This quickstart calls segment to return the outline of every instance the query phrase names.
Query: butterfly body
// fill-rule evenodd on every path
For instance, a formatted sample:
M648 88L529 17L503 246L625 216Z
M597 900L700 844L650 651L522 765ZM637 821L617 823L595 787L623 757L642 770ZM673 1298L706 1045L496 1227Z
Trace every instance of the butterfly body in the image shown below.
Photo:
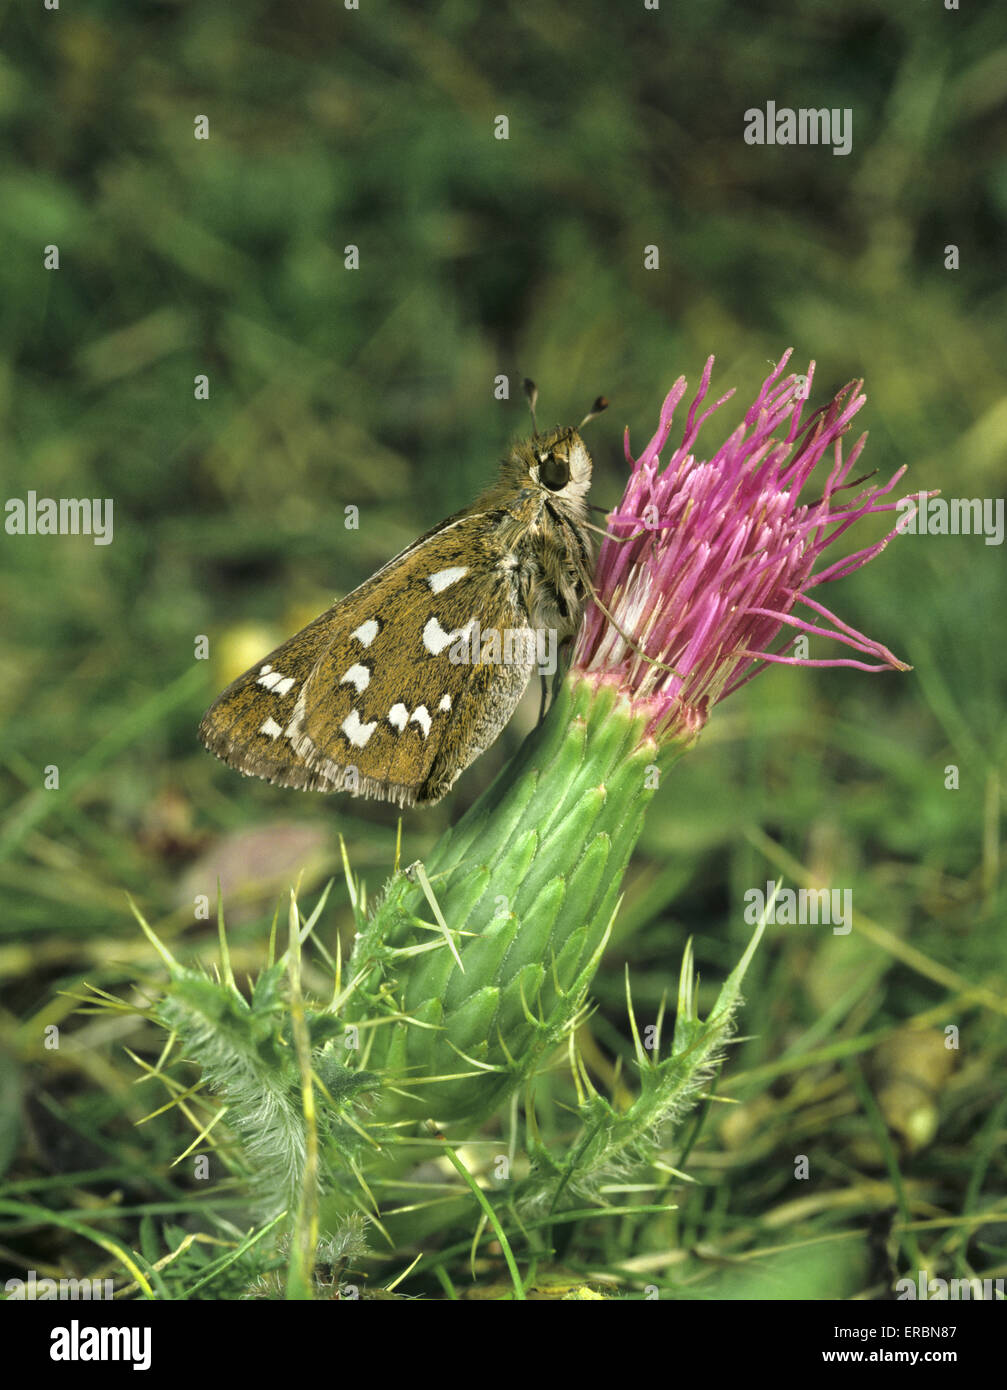
M432 804L448 791L462 771L493 742L510 718L541 656L543 633L554 646L577 631L592 561L585 517L592 462L576 430L564 428L517 444L502 466L499 478L472 506L446 519L236 680L214 703L199 726L204 745L239 771L286 786L325 792L344 791L410 805Z

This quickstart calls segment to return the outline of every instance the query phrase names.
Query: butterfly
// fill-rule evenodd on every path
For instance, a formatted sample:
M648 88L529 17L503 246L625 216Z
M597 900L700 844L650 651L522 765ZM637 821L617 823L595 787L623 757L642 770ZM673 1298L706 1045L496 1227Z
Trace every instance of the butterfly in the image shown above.
M363 795L407 806L434 804L448 792L464 769L493 743L510 718L533 673L579 625L593 562L587 514L592 461L578 431L608 404L600 397L581 425L534 435L516 444L502 464L498 479L469 507L445 519L238 678L218 697L202 720L199 733L204 746L240 772L292 788ZM534 386L527 382L534 427Z

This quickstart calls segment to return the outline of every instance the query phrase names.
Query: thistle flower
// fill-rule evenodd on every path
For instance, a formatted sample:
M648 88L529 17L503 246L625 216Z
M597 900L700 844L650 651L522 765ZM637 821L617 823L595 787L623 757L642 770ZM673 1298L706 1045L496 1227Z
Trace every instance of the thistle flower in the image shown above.
M625 538L604 541L596 573L597 602L588 609L567 677L548 716L490 789L433 850L421 885L399 876L359 935L351 967L361 984L347 1015L372 1028L361 1065L395 1074L409 1111L473 1121L495 1107L575 1024L617 906L621 878L642 827L644 811L664 772L698 735L714 705L770 662L908 669L884 647L857 632L808 596L808 589L856 569L885 547L887 538L812 575L817 556L861 517L897 505L883 500L901 477L837 503L864 440L843 457L840 439L865 400L854 382L802 424L802 409L813 375L781 378L789 352L768 377L747 416L709 462L697 463L690 450L711 409L700 415L712 371L711 357L688 415L683 441L662 470L659 458L687 385L680 379L665 400L658 431L635 462L625 496L611 522ZM784 627L833 638L858 656L813 660L768 649ZM797 495L827 452L832 458L817 501L800 505ZM824 627L793 612L799 603L832 627Z
M867 438L863 434L844 458L841 440L866 398L855 380L802 423L803 408L813 380L813 361L806 376L781 376L792 352L788 349L765 382L744 420L707 462L698 462L692 451L701 426L734 392L728 392L700 415L708 391L714 359L709 357L680 442L662 467L660 457L671 431L673 416L687 389L680 377L664 400L658 429L637 460L632 459L626 430L625 452L632 471L622 502L608 522L619 539L606 539L600 551L595 581L600 603L589 607L575 650L572 670L598 686L607 685L630 694L637 709L647 709L649 731L661 739L691 742L705 725L713 706L772 663L908 670L887 648L850 627L809 594L810 589L848 574L879 554L895 533L813 574L818 557L861 517L896 508L897 501L884 501L906 470L900 468L885 486L867 488L850 499L839 499L848 479ZM771 647L783 628L836 641L858 655L812 659ZM832 457L816 501L801 504L800 492L824 457Z

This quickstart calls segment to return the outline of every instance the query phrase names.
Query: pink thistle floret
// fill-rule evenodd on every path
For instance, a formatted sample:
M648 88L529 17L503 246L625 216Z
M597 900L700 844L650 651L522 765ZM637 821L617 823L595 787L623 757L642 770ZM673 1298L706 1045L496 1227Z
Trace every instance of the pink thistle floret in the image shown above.
M781 376L792 352L788 350L766 380L743 422L708 461L699 463L691 452L701 426L734 392L729 392L701 413L715 359L708 359L698 392L690 407L682 441L662 468L660 457L687 384L680 377L664 401L656 434L634 462L626 430L625 452L632 471L621 505L608 519L609 538L602 543L594 581L598 602L589 604L574 653L573 668L577 675L624 690L637 707L647 707L649 732L663 740L690 741L702 730L713 706L772 663L908 670L888 649L843 622L807 592L850 573L880 553L895 533L812 574L821 553L863 516L896 508L897 500L884 501L906 470L900 468L885 486L869 486L850 498L838 498L848 479L866 441L865 433L844 457L841 439L865 401L861 381L851 382L803 423L801 418L814 375L813 361L806 376ZM835 640L857 655L812 660L788 651L802 634ZM801 505L798 495L827 452L832 460L816 500ZM769 650L784 628L794 630L781 647Z

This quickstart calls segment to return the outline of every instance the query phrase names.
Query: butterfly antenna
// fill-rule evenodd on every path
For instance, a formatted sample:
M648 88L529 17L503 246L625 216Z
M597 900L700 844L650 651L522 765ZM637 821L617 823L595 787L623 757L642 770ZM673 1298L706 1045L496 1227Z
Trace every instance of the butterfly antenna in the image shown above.
M582 430L585 425L597 418L609 407L609 401L603 396L598 396L592 406L588 413L579 424L578 430Z
M538 396L538 389L535 383L528 378L524 378L522 384L523 389L527 399L531 416L533 428L533 435L538 435L536 416L536 407Z

